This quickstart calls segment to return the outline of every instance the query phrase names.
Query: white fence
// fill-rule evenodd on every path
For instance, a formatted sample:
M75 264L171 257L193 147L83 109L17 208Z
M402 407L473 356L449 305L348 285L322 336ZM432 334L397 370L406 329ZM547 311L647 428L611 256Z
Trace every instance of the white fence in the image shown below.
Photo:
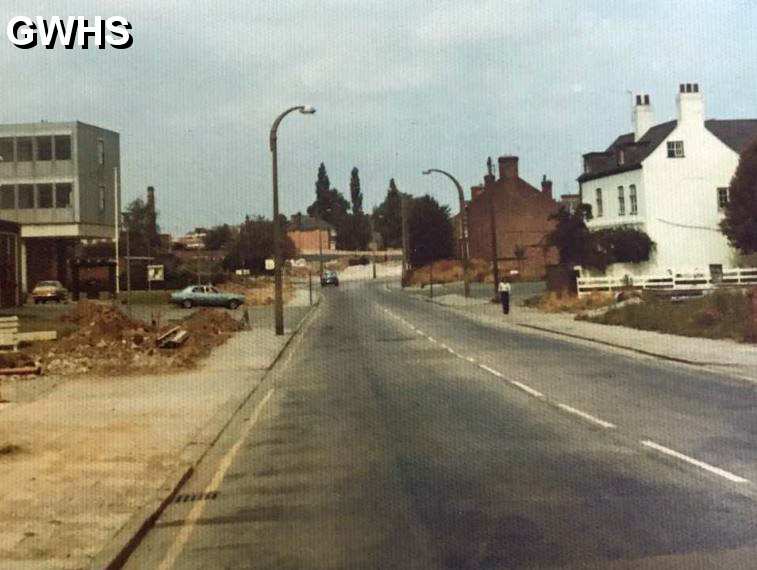
M679 273L672 275L656 275L613 277L586 277L577 279L578 296L582 296L596 292L609 292L632 289L638 290L687 291L702 291L720 287L739 287L753 285L757 285L757 268L735 268L724 270L720 279L715 278L708 272L699 272Z

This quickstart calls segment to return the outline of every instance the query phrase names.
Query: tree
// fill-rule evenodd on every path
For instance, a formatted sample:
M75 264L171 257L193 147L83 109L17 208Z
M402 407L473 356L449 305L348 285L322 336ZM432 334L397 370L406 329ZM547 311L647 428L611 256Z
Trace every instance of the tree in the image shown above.
M354 215L361 215L363 212L363 196L362 194L358 168L354 166L351 172L350 187L350 195L352 206L352 211Z
M743 151L735 174L731 181L727 205L725 209L725 217L720 225L721 230L726 236L730 244L744 254L750 254L757 251L757 138Z
M450 212L448 206L440 206L436 200L429 195L412 200L408 216L409 250L410 263L414 267L418 267L440 259L452 258L454 246L453 229L450 218Z
M223 262L223 267L228 270L248 269L252 272L259 273L265 269L265 260L273 257L273 222L262 217L253 219L247 216L241 226ZM294 257L296 253L296 249L291 239L284 233L282 237L282 257L286 259Z
M567 266L580 265L585 257L586 245L589 241L589 232L584 220L591 218L590 207L581 205L574 213L562 207L548 219L556 221L555 228L547 235L547 244L555 247L558 251L560 263Z
M160 247L159 228L157 224L157 212L153 212L151 207L141 198L137 198L127 205L124 223L124 230L129 232L130 250L130 254L134 256L145 256L154 253L156 249Z
M231 228L228 224L221 224L213 227L206 231L204 242L206 249L216 251L221 249L230 244L233 238L233 232Z
M362 213L358 214L348 215L337 229L337 248L343 250L366 250L371 238L370 218L366 215Z
M330 224L338 229L346 216L351 205L338 190L330 187L330 181L325 166L322 162L319 167L316 183L316 199L307 210L308 215L316 217Z
M381 236L385 247L397 248L402 246L402 221L401 214L402 204L402 195L398 189L393 178L389 181L389 187L385 199L378 207L374 208L372 215L375 229Z

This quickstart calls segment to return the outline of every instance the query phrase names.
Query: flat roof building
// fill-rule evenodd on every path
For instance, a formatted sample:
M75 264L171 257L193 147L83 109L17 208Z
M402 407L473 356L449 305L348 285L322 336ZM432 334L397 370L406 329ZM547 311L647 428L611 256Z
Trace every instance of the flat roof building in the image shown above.
M116 212L120 199L116 177L120 171L120 146L119 133L79 122L59 123L39 123L0 125L0 219L19 223L21 233L21 270L22 290L29 291L37 281L55 279L69 284L71 276L69 262L74 256L73 250L82 239L114 238Z

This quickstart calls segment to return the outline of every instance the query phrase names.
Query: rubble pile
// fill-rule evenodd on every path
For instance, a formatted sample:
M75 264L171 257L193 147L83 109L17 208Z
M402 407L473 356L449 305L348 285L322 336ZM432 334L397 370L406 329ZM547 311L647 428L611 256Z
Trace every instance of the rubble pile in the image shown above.
M169 372L194 367L200 358L207 356L214 347L224 343L234 332L241 329L241 325L225 312L206 309L197 312L180 324L191 334L186 343L178 349L156 349L156 339L161 331L143 322L131 319L113 306L81 301L74 310L60 318L79 325L78 331L49 346L38 357L46 373L60 375L150 373Z

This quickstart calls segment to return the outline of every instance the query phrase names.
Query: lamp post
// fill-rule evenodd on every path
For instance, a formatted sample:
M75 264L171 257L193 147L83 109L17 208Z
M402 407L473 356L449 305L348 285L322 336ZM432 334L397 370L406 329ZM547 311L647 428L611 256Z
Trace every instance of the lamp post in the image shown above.
M312 114L316 111L314 107L308 106L294 106L281 113L275 120L271 128L269 141L272 157L273 216L273 244L275 265L274 269L275 291L274 313L275 323L275 335L284 335L283 302L283 289L282 268L283 262L281 252L281 231L279 219L278 182L277 137L278 127L285 116L295 111L305 114Z
M461 185L457 179L448 172L438 169L430 169L423 172L424 176L433 173L438 173L444 175L452 181L458 192L461 228L461 234L463 243L462 252L464 280L464 295L466 298L470 296L469 258L469 236L467 220L467 216L464 193Z

